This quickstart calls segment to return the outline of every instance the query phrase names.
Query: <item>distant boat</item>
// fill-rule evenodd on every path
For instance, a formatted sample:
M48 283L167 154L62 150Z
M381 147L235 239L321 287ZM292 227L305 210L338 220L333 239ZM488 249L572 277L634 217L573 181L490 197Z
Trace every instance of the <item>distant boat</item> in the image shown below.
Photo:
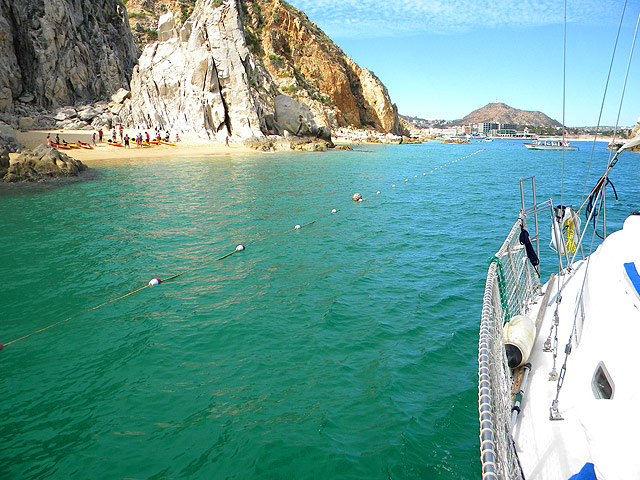
M470 144L471 142L465 137L452 137L448 138L442 139L440 143L445 144Z
M478 143L485 142L493 142L493 138L487 137L481 140L480 139Z
M571 146L568 141L556 140L551 140L547 139L545 140L535 140L530 143L525 141L524 145L527 149L536 150L562 150L569 151L578 150L578 146Z

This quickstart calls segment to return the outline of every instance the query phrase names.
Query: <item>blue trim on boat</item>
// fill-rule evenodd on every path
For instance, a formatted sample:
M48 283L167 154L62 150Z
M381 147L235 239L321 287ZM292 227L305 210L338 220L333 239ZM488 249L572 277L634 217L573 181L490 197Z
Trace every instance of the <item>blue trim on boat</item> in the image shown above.
M636 268L635 263L632 262L628 263L623 263L627 274L638 295L640 295L640 275Z

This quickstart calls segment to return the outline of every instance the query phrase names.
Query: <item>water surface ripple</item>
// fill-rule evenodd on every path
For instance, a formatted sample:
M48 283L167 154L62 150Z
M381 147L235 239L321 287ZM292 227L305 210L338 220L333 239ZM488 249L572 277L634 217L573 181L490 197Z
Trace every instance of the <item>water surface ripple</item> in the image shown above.
M154 276L165 277L190 269L187 274L7 347L0 355L0 468L2 479L74 478L182 478L479 479L477 412L477 332L488 257L498 249L519 210L519 178L537 174L538 197L559 199L560 156L549 152L527 152L521 144L374 146L360 152L104 162L91 182L0 188L0 283L0 342L8 341L137 288ZM639 207L638 155L626 154L611 175L621 196L608 215L613 228L619 228L626 213ZM582 151L566 154L565 203L579 204L589 149L584 143ZM211 262L241 243L248 249L220 262ZM485 147L486 151L429 173L434 168ZM598 147L598 174L607 156L602 145ZM349 197L358 190L368 201L356 205ZM545 250L546 273L553 269L553 256ZM314 220L314 225L284 234L280 232Z

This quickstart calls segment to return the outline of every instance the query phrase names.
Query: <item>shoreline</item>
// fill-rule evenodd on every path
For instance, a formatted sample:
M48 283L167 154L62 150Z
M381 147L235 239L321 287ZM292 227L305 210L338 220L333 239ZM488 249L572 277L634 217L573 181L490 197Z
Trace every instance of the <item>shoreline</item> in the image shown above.
M174 146L166 145L160 145L139 148L133 141L129 148L111 146L106 144L106 134L102 143L97 142L93 149L84 149L60 150L60 152L89 165L96 162L170 157L175 156L227 156L260 154L261 152L238 143L231 143L227 148L226 144L203 140L190 136L186 136ZM92 143L93 130L32 130L24 132L16 132L16 139L27 149L32 149L41 144L46 144L46 137L49 132L53 138L57 133L61 140L65 140L70 143L81 141L87 143ZM20 154L11 152L10 159L14 160Z

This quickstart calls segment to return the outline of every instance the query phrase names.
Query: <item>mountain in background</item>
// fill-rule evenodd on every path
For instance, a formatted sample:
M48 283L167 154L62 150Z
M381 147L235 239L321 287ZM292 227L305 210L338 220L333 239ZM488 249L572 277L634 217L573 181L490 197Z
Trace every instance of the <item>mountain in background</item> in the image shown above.
M476 123L492 122L499 123L507 123L540 127L562 127L561 123L538 111L526 111L513 108L503 103L490 103L485 106L472 112L460 120L456 120L453 124L458 125L466 125Z

